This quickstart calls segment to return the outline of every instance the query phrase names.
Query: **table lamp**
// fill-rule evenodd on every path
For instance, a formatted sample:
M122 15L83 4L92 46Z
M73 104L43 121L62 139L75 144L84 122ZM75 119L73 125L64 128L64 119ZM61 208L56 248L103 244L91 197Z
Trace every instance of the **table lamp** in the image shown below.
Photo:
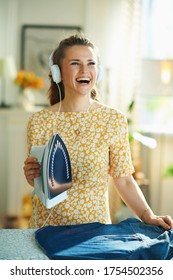
M6 104L5 94L6 88L6 81L8 77L8 81L10 81L12 82L17 74L17 71L15 65L14 59L12 56L8 56L6 57L0 57L0 92L1 101L0 102L0 108L6 108L10 107L10 106Z

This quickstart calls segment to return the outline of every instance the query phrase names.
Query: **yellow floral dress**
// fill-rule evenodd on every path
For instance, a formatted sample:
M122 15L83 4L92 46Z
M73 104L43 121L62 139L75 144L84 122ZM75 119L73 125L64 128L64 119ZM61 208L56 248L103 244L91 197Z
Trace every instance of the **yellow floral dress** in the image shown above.
M28 141L28 148L32 145L38 146L44 145L56 131L63 140L68 149L71 161L73 186L68 191L68 198L54 207L46 224L55 225L63 225L87 223L93 222L110 223L110 219L107 194L108 190L107 186L108 184L109 175L114 177L127 176L133 173L134 169L132 164L128 139L128 131L126 118L121 112L113 108L107 106L103 106L86 112L55 112L45 109L32 115L28 123L27 137ZM38 199L36 207L37 218L37 226L40 227L44 224L51 210L46 208ZM32 216L28 227L34 227L33 217Z

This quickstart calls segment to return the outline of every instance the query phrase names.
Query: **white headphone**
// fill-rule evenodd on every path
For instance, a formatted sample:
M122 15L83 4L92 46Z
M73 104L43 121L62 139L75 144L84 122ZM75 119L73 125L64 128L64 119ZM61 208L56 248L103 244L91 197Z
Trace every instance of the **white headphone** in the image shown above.
M61 82L61 75L59 66L57 64L53 64L53 53L55 52L52 52L49 58L49 66L51 70L52 76L53 81L57 84Z
M58 65L53 63L53 53L55 52L52 52L49 58L49 66L51 70L52 76L53 81L57 84L61 82L61 76L60 69ZM97 84L100 83L103 77L103 69L101 65L99 63L98 67L97 80Z

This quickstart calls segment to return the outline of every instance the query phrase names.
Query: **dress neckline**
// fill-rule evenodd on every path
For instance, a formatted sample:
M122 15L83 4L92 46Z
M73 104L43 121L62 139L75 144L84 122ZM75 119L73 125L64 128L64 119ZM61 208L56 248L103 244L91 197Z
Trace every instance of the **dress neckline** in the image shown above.
M73 115L81 114L85 114L94 113L102 111L102 109L106 108L110 108L104 105L102 106L101 106L95 109L92 109L88 111L64 111L60 112L56 111L53 111L47 108L43 109L44 111L49 112L53 114L61 114L59 115L63 114L61 115L66 114L64 115L69 114L75 114Z

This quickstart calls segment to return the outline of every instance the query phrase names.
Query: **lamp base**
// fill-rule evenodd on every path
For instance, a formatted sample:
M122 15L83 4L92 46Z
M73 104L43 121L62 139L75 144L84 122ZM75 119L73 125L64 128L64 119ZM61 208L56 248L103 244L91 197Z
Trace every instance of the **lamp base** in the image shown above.
M4 108L3 109L5 108L6 109L11 107L11 105L8 105L6 104L2 101L0 105L0 109Z

